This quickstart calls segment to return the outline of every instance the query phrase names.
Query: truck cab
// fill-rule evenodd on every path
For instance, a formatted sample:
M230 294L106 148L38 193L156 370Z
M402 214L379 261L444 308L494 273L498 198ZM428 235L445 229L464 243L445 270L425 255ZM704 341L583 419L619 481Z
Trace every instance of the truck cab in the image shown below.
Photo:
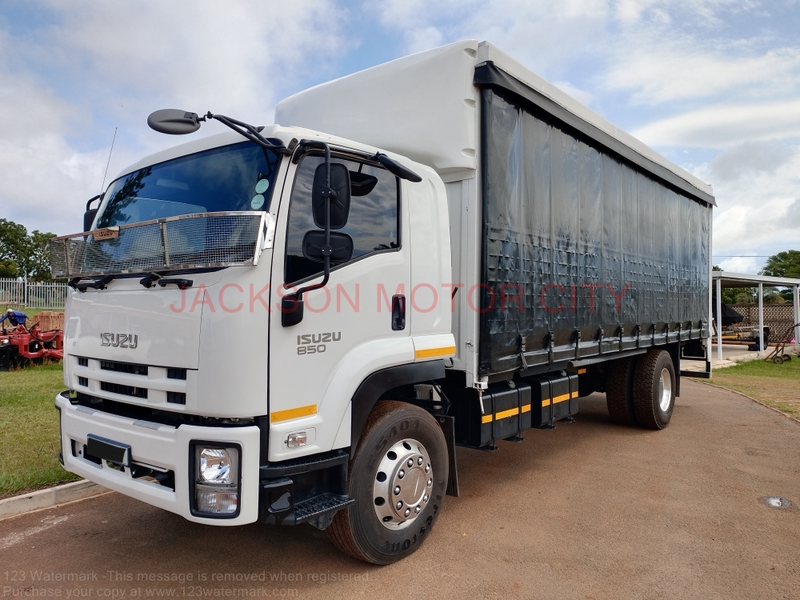
M416 182L392 173L375 157L378 149L307 130L274 126L261 131L274 150L229 133L208 137L144 159L123 172L104 193L90 231L53 241L54 269L70 279L64 365L65 392L55 402L61 414L62 460L67 470L197 522L234 526L256 521L327 524L335 510L352 502L346 492L346 468L375 402L384 392L443 376L444 360L454 354L449 301L438 300L450 278L448 218L443 183L433 169L395 155L389 160L415 175ZM326 207L321 191L328 171L338 207ZM328 266L324 260L325 246L332 250Z

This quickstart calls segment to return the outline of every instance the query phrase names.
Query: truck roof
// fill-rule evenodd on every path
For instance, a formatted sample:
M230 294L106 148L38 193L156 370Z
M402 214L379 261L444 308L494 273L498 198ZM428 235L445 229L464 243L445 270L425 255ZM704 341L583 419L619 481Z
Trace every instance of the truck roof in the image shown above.
M487 42L464 40L438 48L400 58L302 91L281 101L276 108L275 123L308 127L390 150L435 168L445 181L455 181L475 176L480 158L480 120L481 88L498 89L534 106L577 137L604 149L689 196L708 204L715 204L711 187L580 103Z

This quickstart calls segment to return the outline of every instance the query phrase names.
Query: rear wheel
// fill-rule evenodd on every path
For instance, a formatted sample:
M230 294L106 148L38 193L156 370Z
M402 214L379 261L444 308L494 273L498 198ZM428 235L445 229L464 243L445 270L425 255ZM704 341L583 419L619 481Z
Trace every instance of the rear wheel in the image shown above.
M447 485L449 464L445 438L435 419L423 409L402 402L384 401L378 403L370 415L350 466L349 477L349 495L356 500L350 507L337 513L327 531L330 539L340 550L358 559L375 564L390 564L414 552L429 534L441 508Z
M612 361L609 365L606 377L606 395L608 410L612 421L622 425L636 425L636 420L633 402L633 389L636 361L636 356Z
M640 426L651 429L663 429L668 425L674 408L676 387L676 374L669 352L656 350L652 350L638 359L634 377L634 409L637 421Z

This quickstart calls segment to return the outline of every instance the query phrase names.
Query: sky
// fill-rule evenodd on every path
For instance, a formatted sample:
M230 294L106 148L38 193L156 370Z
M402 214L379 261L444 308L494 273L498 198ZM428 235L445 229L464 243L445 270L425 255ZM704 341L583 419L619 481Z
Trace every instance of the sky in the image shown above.
M757 273L768 256L800 245L800 0L291 0L1 0L0 5L0 217L60 235L81 231L86 200L102 191L122 169L146 155L183 141L149 130L146 115L161 107L220 113L254 124L272 123L276 102L298 90L408 54L468 38L488 41L713 187L718 206L713 215L713 262L732 272ZM225 127L213 122L195 136L220 132Z

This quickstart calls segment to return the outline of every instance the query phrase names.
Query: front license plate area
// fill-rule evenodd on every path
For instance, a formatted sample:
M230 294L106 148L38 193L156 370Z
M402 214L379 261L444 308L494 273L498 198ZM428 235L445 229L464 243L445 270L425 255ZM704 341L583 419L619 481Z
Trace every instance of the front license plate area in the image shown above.
M95 435L89 434L87 438L86 452L92 456L113 463L127 467L130 467L131 446L127 445Z

